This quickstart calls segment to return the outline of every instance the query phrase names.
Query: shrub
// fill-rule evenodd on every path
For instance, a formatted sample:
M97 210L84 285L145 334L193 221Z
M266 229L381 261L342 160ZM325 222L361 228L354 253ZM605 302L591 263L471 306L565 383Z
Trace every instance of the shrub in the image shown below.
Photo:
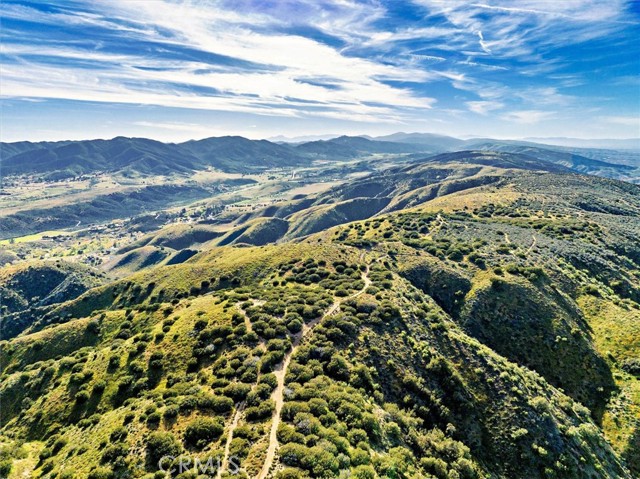
M273 390L277 385L277 380L276 376L272 373L268 373L261 376L260 379L259 384L268 384Z
M247 419L251 421L256 420L263 419L271 415L274 408L273 400L269 399L254 407L250 407L245 410Z
M114 475L110 468L104 467L99 467L89 472L87 479L113 479Z
M114 355L109 358L108 366L109 370L112 370L118 368L120 365L120 357Z
M185 396L181 398L179 406L180 411L187 412L192 410L196 408L198 401L196 397L192 396Z
M158 461L165 456L176 456L180 453L181 449L179 444L171 433L163 432L155 432L150 434L147 440L147 445L146 447L148 460L154 468L158 466Z
M224 413L230 411L233 407L234 403L232 399L226 396L208 395L206 396L198 397L198 407L204 409L210 409L216 412Z
M246 398L251 389L250 385L238 382L234 382L225 387L223 391L224 395L231 398L236 401L240 401Z
M124 417L123 420L123 424L128 424L132 422L135 418L135 414L132 412L127 412Z
M587 294L594 296L600 296L600 293L598 288L594 285L589 284L584 287L584 292Z
M348 436L349 442L354 445L356 445L361 442L366 442L368 441L368 437L366 432L365 430L356 428L349 431Z
M118 461L119 459L128 455L129 451L128 447L122 443L118 443L108 447L103 453L101 457L101 462L104 464L112 464Z
M100 324L98 320L96 319L92 319L94 320L89 321L87 325L87 332L96 335L100 332Z
M621 365L621 369L626 372L637 377L640 377L640 358L630 358L623 361Z
M281 462L286 465L291 466L302 466L302 462L308 453L308 448L302 445L294 443L290 443L284 445L280 447L279 454Z
M327 367L327 372L333 377L337 379L345 380L349 380L349 368L347 362L342 356L334 355Z
M81 390L76 393L75 397L75 401L78 403L82 403L86 402L89 398L89 394L86 390Z
M352 471L352 476L357 479L375 479L376 473L372 466L368 465L359 465Z
M507 284L503 279L496 277L491 277L490 280L492 288L498 290L503 289L506 285Z
M69 441L65 438L61 437L57 439L56 439L52 446L52 450L53 454L57 454L68 442Z
M110 436L110 440L113 442L120 442L124 440L127 436L128 432L126 428L122 426L118 426L111 432Z
M11 471L12 467L12 460L10 459L4 459L0 461L0 476L3 477L8 477Z
M161 416L159 412L153 412L147 416L147 423L150 424L157 424L160 422L161 418Z
M251 445L247 440L243 438L236 437L231 440L230 446L230 452L231 456L236 456L241 458L245 458L249 453Z
M276 475L276 479L302 479L308 477L301 470L294 468L288 467L284 469L279 471L278 471Z
M186 428L184 438L186 444L198 448L202 448L212 441L218 438L222 433L224 429L224 424L220 418L197 418L190 423Z
M92 390L95 394L99 394L103 392L106 387L106 382L103 380L98 380L93 386Z
M179 407L176 405L170 405L165 408L165 409L163 413L163 416L168 419L177 417L179 412Z

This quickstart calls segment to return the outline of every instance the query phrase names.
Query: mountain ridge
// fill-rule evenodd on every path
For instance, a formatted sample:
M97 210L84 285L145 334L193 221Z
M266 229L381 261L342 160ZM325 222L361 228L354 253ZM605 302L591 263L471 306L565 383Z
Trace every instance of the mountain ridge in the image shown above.
M208 168L234 173L248 173L273 168L304 167L316 160L341 161L357 159L372 155L402 155L418 157L463 149L488 149L515 152L524 151L537 152L537 156L544 155L551 160L580 172L640 181L640 167L627 162L623 164L583 157L575 152L569 153L553 149L552 145L541 145L529 142L482 139L461 140L448 136L423 133L398 133L381 137L345 136L299 143L274 143L267 140L251 140L238 136L213 137L179 143L166 143L144 138L116 137L110 140L88 140L32 143L33 142L0 143L0 164L4 175L48 173L51 179L72 177L95 172L115 172L126 176L147 175L185 175Z

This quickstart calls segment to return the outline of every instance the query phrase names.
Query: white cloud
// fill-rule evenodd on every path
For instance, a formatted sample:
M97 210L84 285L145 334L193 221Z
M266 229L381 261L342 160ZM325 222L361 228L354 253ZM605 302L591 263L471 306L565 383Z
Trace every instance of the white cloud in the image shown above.
M492 101L471 101L466 103L470 111L481 115L485 115L491 111L500 109L504 107L504 105L502 102Z
M539 123L543 121L551 119L555 116L555 112L546 111L538 110L523 110L521 111L513 111L506 114L502 117L503 120L510 121L522 124L534 124Z
M551 47L575 44L591 39L605 36L619 28L618 22L624 21L625 2L621 0L613 0L604 2L600 0L568 0L558 1L536 0L493 0L490 4L463 0L413 0L417 4L423 6L430 12L444 15L452 26L467 34L466 41L468 50L476 44L482 52L496 57L542 60L545 52Z
M414 0L424 17L422 22L392 22L394 2L338 0L267 2L240 2L234 6L229 0L155 1L98 0L77 8L65 7L54 13L14 4L0 4L2 17L56 25L68 35L55 38L22 35L0 44L3 60L1 96L39 101L46 98L111 103L156 105L165 107L234 112L295 119L306 118L411 124L417 121L456 121L472 112L506 120L515 124L532 124L555 118L552 108L585 112L588 105L579 105L569 88L593 81L580 72L567 74L573 59L558 55L555 48L613 34L624 20L622 0L568 0L560 2L541 0ZM158 129L186 131L195 125L157 122ZM629 117L611 116L601 122L635 127ZM107 40L93 40L87 29L108 31ZM449 82L457 91L452 93L435 82ZM436 97L441 95L447 108L437 108ZM211 60L212 55L223 55L228 61ZM139 52L130 48L139 43Z
M640 135L640 116L605 116L600 118L608 123L620 125L636 127L637 129L637 134Z
M71 15L55 14L55 20L65 24L87 23L96 26L114 26L121 19L136 18L142 27L132 26L120 33L132 42L141 40L179 47L186 47L264 66L262 70L238 72L237 68L210 64L204 61L173 61L133 54L115 54L81 49L71 46L3 45L4 53L18 59L16 64L7 66L3 72L3 95L13 97L29 95L35 98L55 98L126 103L141 103L184 108L215 109L287 116L303 114L328 117L351 117L359 121L377 115L379 119L396 121L402 108L431 108L435 99L416 95L409 89L391 86L385 81L426 81L433 76L419 67L398 66L343 54L337 49L305 37L256 28L256 26L272 26L282 20L259 14L246 15L201 4L176 4L165 1L143 2L100 2L104 15L94 14ZM380 9L366 10L356 2L337 2L347 17L325 15L320 22L323 29L345 33L351 19L365 28L370 18L380 14ZM32 58L36 55L101 63L100 68L76 68L68 64L40 64ZM35 13L43 22L47 16L25 8L10 9L9 14L19 19ZM176 91L176 84L185 90L194 87L216 90L218 94L192 94ZM319 78L340 88L328 88L314 82Z

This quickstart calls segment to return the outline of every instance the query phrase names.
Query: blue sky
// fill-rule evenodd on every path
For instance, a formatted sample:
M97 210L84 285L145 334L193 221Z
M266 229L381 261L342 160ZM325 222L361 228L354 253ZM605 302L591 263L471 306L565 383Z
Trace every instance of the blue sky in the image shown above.
M617 0L452 0L374 1L322 0L313 1L263 0L204 1L136 0L29 2L3 0L0 5L2 23L0 56L1 132L2 141L107 138L119 135L148 137L169 141L234 134L255 138L320 134L384 134L399 131L421 131L463 136L514 138L537 136L566 136L584 138L624 138L640 136L640 2Z

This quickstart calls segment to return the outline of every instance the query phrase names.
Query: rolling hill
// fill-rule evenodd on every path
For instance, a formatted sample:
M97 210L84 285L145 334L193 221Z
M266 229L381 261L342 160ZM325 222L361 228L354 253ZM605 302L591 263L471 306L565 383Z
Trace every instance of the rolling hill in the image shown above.
M118 218L125 218L146 212L168 208L172 206L187 204L196 200L208 197L217 191L216 187L205 187L197 185L178 185L169 184L145 186L138 188L130 188L122 192L97 195L86 200L38 208L31 208L4 216L0 225L0 238L9 238L31 234L43 231L74 227L83 227L112 220ZM240 184L252 182L250 180L238 180Z
M577 172L640 182L640 167L632 164L623 164L582 156L564 148L527 142L484 139L460 140L452 137L423 133L398 133L375 138L354 136L345 136L296 144L283 144L260 140L251 140L237 136L215 137L176 144L160 142L143 138L116 137L110 140L93 140L31 143L33 142L0 143L0 160L4 176L36 174L48 179L62 179L90 173L103 172L117 173L131 177L150 175L188 175L207 168L234 173L249 173L269 169L308 166L315 160L343 161L379 155L397 155L421 159L428 155L459 150L485 150L524 154L565 166Z
M472 141L468 146L474 149L480 150L497 151L521 154L550 162L567 168L573 171L581 173L613 178L636 182L640 182L640 168L636 166L614 163L586 157L569 151L559 150L555 150L550 147L543 147L531 145L521 144L517 142L478 142Z
M165 143L142 138L117 137L110 140L92 140L48 143L31 143L27 142L2 144L2 167L5 175L49 173L54 178L62 178L97 172L116 172L126 175L159 175L186 174L209 167L230 172L245 172L268 167L281 167L305 164L308 160L291 148L266 141L254 141L239 137L228 137L212 138L179 144Z
M395 142L427 146L431 151L447 151L462 148L464 145L464 140L448 136L428 133L409 133L400 132L389 135L381 136L370 138L376 141Z
M238 463L243 477L274 478L334 477L537 478L631 478L640 475L638 451L640 408L640 245L640 187L629 183L575 173L565 165L521 153L466 151L407 163L277 206L238 215L230 231L219 237L205 225L152 233L121 254L131 263L148 261L148 267L93 287L77 297L5 314L0 375L2 470L38 477L164 477L159 459L178 467L177 456L220 460L225 478ZM175 246L186 253L176 265L167 262ZM164 247L167 257L152 260Z
M34 143L20 152L12 155L11 151L16 149L15 145L2 145L3 156L2 167L5 175L44 173L49 173L60 178L79 175L99 171L164 175L172 173L185 173L196 168L201 160L176 146L146 139L117 137L111 140L93 140L57 143Z
M299 151L314 158L331 160L356 158L367 155L380 154L432 153L435 149L419 144L404 143L389 141L383 141L371 140L364 137L350 136L342 136L327 140L318 140L300 144L295 147L297 151Z
M308 158L288 146L274 143L264 140L250 140L237 136L228 136L187 142L179 145L181 149L191 152L207 165L225 171L242 172L254 169L278 168L305 165L309 163Z

